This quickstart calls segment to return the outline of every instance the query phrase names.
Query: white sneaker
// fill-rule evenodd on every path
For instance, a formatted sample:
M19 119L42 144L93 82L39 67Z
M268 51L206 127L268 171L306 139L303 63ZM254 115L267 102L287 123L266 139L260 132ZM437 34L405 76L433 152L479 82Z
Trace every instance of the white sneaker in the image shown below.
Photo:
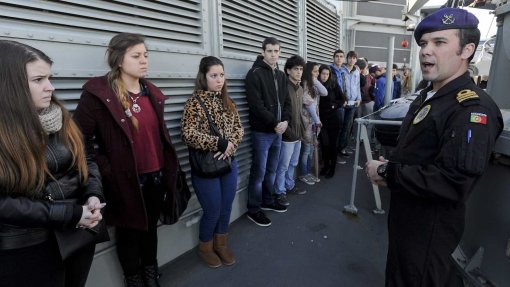
M309 180L316 183L320 182L320 179L311 174L309 174L305 176L308 177Z
M300 175L299 180L305 183L306 184L310 185L314 185L315 183L316 182L310 179L306 176L301 176Z

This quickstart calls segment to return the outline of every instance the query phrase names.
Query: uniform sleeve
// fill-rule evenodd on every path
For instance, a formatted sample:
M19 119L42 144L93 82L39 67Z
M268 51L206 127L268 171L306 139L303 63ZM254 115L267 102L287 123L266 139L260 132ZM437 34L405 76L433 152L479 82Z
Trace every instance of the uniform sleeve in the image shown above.
M439 153L432 164L420 165L408 165L391 162L388 165L388 172L387 176L388 186L393 192L407 192L419 197L448 199L457 202L464 202L473 188L477 180L486 169L497 137L501 128L497 116L493 114L486 108L477 105L464 108L457 112L447 124L442 136Z
M245 81L248 106L249 106L249 111L252 116L263 122L268 126L274 127L278 124L277 120L273 114L265 105L260 91L264 89L263 84L257 76L253 72L249 72L246 77Z
M204 128L210 129L208 123L202 128L201 123L207 123L207 119L204 113L199 113L199 111L204 111L196 99L189 98L184 107L183 116L181 120L181 136L186 145L198 149L214 151L218 151L218 145L219 137L211 135L209 132L203 132Z

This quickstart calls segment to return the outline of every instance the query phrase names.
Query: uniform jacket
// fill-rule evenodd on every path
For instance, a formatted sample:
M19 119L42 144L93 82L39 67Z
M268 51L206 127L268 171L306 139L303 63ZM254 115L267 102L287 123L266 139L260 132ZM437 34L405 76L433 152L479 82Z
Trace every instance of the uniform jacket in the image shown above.
M412 194L418 197L438 200L447 200L458 203L464 202L487 165L497 137L501 132L503 125L500 111L493 101L484 91L473 84L467 73L442 87L431 99L424 101L430 88L422 92L418 98L412 103L402 125L397 146L390 158L388 181L389 187L396 193L402 192ZM459 92L466 89L474 91L479 97L459 103L456 97ZM417 117L420 110L427 106L431 107L428 113L420 122L412 123ZM485 118L486 124L472 122L472 117L480 114Z
M72 165L72 155L69 149L58 138L55 134L50 134L45 154L46 164L54 179L48 176L45 183L45 190L40 192L35 198L8 195L0 186L0 249L15 249L39 244L51 238L51 232L55 229L74 228L82 216L82 206L90 196L96 196L103 202L101 181L98 168L93 160L93 156L87 156L87 163L89 174L89 179L87 183L81 182L77 170L69 169Z
M219 92L197 91L193 96L188 99L184 107L183 116L181 120L181 137L186 144L196 149L225 152L229 141L237 148L241 142L244 132L240 118L237 111L230 113L225 110L223 106L223 101ZM222 136L211 135L207 117L204 110L195 97L196 96L200 97L207 109L212 120Z
M74 115L76 121L82 130L88 150L94 152L103 178L104 191L108 206L105 215L107 223L112 225L143 230L147 230L148 226L146 213L139 184L138 175L133 148L133 140L130 119L126 117L122 107L115 94L108 84L106 76L91 78L83 87L83 92ZM163 118L164 105L165 97L158 88L148 81L142 81L149 93L149 97L158 119L160 126L161 137L164 147L164 159L163 178L166 189L171 189L175 188L178 160ZM94 151L94 144L98 145Z
M263 61L263 57L259 56L248 73L245 80L248 106L249 106L249 122L252 129L259 132L275 133L274 129L279 122L285 121L289 122L291 118L291 105L287 87L287 78L284 72L279 70L278 68L272 69L268 64Z
M437 277L449 263L449 257L461 239L464 227L464 203L487 167L495 142L503 127L500 110L488 95L474 84L467 73L441 87L431 99L425 100L430 87L423 91L411 105L402 125L397 146L390 156L387 168L387 183L391 193L391 207L389 215L389 245L387 269L387 286L436 286L445 279Z

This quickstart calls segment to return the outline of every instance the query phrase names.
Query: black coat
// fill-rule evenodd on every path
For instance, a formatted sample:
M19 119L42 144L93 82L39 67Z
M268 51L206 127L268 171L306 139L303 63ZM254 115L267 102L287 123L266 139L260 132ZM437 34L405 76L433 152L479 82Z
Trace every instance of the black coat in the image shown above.
M245 80L247 99L249 110L249 122L252 130L269 133L275 133L274 129L279 122L286 121L290 123L291 117L291 101L288 93L287 80L286 74L277 68L273 69L267 64L263 60L262 56L259 56L248 73ZM280 112L280 119L277 118Z
M38 197L32 198L21 196L15 197L8 195L0 188L0 249L15 249L39 244L51 238L50 233L55 229L75 228L82 215L82 206L90 196L95 196L103 200L101 180L98 168L94 161L92 156L87 156L87 164L89 172L89 179L86 184L81 182L76 169L69 169L72 165L72 156L70 150L60 141L56 135L50 134L45 156L47 166L54 178L47 177L45 185L45 191L41 191ZM74 201L61 201L69 199ZM49 201L50 196L53 201Z
M430 88L422 92L411 105L402 125L397 146L389 158L387 181L391 194L391 199L388 225L389 231L389 244L386 280L387 286L423 287L428 286L444 286L450 264L450 256L460 241L464 228L465 207L464 203L487 167L495 142L503 127L502 117L499 108L485 92L472 83L468 73L461 76L440 88L432 98L425 100Z
M340 122L338 118L337 111L338 108L342 108L344 104L347 100L344 94L341 89L338 85L336 81L331 80L325 83L322 83L326 88L328 92L328 96L320 98L319 107L319 112L321 120L323 124L323 129L340 129Z

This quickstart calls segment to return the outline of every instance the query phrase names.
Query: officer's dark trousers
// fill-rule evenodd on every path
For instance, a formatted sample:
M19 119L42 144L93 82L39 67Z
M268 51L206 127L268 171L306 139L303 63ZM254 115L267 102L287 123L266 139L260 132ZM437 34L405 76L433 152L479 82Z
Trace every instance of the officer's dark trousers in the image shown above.
M389 244L386 271L386 287L450 287L452 274L455 270L451 256L460 241L464 227L464 206L455 206L450 203L440 202L392 192L391 204L388 221Z

